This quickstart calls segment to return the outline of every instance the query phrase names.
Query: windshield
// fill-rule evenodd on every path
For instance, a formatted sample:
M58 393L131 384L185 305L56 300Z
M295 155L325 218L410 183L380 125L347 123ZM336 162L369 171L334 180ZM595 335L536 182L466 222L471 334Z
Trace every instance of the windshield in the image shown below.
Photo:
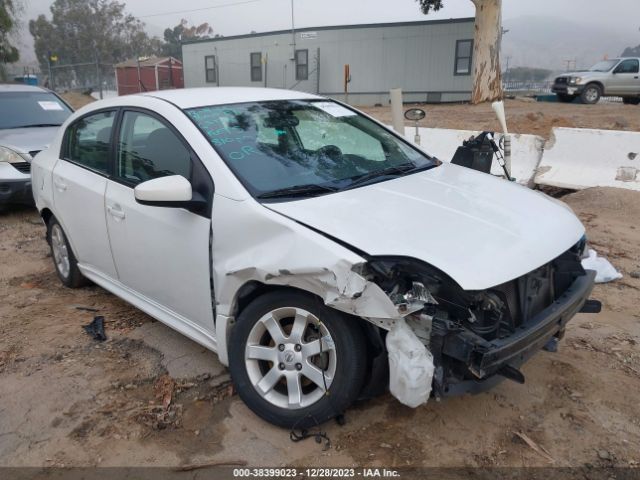
M60 125L73 113L55 94L44 92L6 92L0 93L0 129L6 129L39 126Z
M436 166L439 162L419 152L373 121L337 103L326 100L315 101L285 100L202 107L187 110L187 114L197 125L216 150L254 196L266 198L281 191L284 196L317 195L377 181Z
M601 72L606 72L610 70L617 64L619 60L605 60L599 62L593 66L588 70L592 71Z

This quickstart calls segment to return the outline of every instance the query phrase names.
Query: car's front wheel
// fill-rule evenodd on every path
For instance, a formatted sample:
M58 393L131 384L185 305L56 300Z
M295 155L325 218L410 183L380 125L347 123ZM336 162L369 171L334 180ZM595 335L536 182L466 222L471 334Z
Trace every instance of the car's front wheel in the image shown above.
M55 217L51 217L48 223L47 235L56 272L58 276L64 285L70 288L78 288L87 284L87 279L83 276L78 267L76 258L70 246L67 238L62 227Z
M359 395L365 377L367 358L365 338L358 321L324 305L320 299L301 292L284 290L266 294L256 299L241 312L229 338L229 358L230 372L237 391L248 407L265 420L279 426L304 428L321 423L342 414Z
M602 88L597 84L592 83L586 86L581 94L581 99L583 103L588 104L596 104L599 100L602 95Z

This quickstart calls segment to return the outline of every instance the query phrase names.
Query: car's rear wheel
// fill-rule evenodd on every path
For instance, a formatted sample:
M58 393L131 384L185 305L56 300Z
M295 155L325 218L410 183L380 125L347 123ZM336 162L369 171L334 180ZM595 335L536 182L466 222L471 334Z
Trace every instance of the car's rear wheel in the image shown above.
M88 280L83 276L78 267L76 258L70 246L64 230L55 217L51 217L48 223L47 234L55 269L58 276L64 285L70 288L78 288L87 284Z
M586 86L581 94L581 99L583 103L588 104L596 104L599 100L602 95L602 88L598 85L593 83Z
M362 387L367 363L366 344L362 330L356 320L327 307L316 297L293 290L269 293L256 299L241 312L231 334L229 345L229 362L232 379L240 396L250 409L267 421L279 426L304 428L321 423L342 414L357 397Z
M574 95L562 94L558 93L557 96L558 100L563 103L567 103L571 102L576 98Z
M623 97L623 102L624 104L635 105L639 105L640 103L640 98L636 97Z

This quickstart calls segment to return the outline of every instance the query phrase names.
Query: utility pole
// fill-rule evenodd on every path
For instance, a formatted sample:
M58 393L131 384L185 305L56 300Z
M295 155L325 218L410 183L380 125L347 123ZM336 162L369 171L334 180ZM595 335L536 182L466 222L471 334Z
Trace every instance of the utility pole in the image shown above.
M54 89L53 75L51 63L53 58L52 56L52 52L48 50L47 55L48 74L49 80L49 89L53 91Z
M101 71L98 53L97 49L96 48L94 52L95 56L96 76L96 77L98 85L99 95L99 96L102 101L103 97L103 92L101 75Z
M506 56L506 60L505 77L505 81L510 81L509 66L511 56Z

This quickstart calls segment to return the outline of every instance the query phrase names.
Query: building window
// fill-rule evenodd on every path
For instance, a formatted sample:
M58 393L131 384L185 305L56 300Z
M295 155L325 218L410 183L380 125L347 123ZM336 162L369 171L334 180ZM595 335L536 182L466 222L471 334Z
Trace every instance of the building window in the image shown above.
M250 68L251 77L251 81L254 82L262 81L262 57L261 52L255 52L250 54L250 62L251 70Z
M217 83L217 70L216 57L212 55L213 56L205 56L205 74L207 83Z
M308 80L308 49L302 50L296 50L295 54L296 70L296 80Z
M473 40L457 40L456 45L454 73L456 75L470 75L472 66Z

